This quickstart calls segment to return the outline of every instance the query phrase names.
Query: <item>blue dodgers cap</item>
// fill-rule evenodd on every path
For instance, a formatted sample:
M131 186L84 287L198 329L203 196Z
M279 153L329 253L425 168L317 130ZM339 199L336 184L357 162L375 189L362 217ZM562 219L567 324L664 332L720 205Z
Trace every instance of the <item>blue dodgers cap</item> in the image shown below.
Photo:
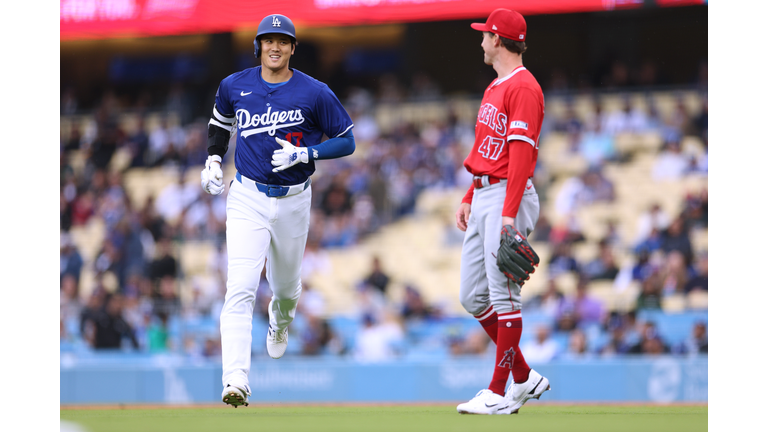
M291 20L287 16L279 14L272 14L263 18L258 27L256 36L254 39L254 53L257 58L259 57L259 37L265 34L270 34L274 33L288 35L296 42L295 27Z

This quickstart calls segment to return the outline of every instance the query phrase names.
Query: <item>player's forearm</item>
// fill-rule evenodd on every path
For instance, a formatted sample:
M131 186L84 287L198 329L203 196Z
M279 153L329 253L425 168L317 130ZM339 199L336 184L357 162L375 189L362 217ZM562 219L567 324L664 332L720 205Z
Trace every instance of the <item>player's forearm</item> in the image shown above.
M214 104L213 113L208 125L208 145L207 149L209 155L219 155L222 159L228 149L229 140L231 136L231 129L235 121L235 116L226 116L220 113Z
M325 159L333 159L347 156L353 153L356 147L354 138L351 129L338 137L331 138L315 146L311 146L311 150L309 153L310 160Z
M461 202L464 203L471 204L473 198L474 190L474 186L475 185L471 184L468 189L468 190L463 198Z

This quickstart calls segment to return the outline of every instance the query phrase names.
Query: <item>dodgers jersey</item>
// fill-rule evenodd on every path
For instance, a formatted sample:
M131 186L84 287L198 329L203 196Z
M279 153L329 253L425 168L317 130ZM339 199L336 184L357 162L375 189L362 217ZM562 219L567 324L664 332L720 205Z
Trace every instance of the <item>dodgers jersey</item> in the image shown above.
M221 81L215 97L215 111L226 117L236 117L236 131L235 168L243 175L260 183L279 185L295 185L305 182L315 170L314 160L297 164L290 168L276 173L272 172L274 167L271 163L273 152L281 147L274 138L284 139L299 147L310 147L320 143L324 135L330 138L341 136L353 127L352 120L336 96L327 85L295 69L290 80L279 86L271 87L261 78L261 65L232 74Z
M526 164L529 178L533 176L538 155L538 142L544 115L544 100L541 88L531 73L521 65L508 76L495 79L485 90L479 111L475 128L476 139L472 150L464 161L464 165L469 172L475 175L487 175L504 179L508 177L509 152L507 144L514 140L524 141L533 147L533 156Z

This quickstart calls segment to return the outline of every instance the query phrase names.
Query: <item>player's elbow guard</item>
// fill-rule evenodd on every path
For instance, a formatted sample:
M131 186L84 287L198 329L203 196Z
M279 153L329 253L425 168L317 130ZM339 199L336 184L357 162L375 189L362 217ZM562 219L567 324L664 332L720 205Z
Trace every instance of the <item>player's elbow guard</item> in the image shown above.
M208 126L208 147L207 147L209 155L217 155L223 158L228 149L229 140L232 132L210 122Z

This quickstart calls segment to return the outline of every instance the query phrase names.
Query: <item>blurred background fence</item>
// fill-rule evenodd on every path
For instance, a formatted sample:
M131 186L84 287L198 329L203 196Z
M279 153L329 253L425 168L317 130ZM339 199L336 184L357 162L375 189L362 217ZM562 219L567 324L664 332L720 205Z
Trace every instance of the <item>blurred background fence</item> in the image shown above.
M220 388L220 338L217 325L226 282L225 194L215 197L202 193L198 178L206 153L206 128L218 82L232 72L256 65L252 43L257 22L266 14L278 12L295 19L299 44L291 65L329 84L354 119L357 150L351 157L319 163L313 179L313 213L303 271L304 291L285 359L275 363L265 354L266 306L272 293L264 277L259 287L254 326L252 387L293 375L277 400L462 400L488 380L482 374L495 349L483 331L458 303L459 263L462 236L452 216L470 182L462 164L473 143L475 118L483 90L496 75L482 60L479 35L468 27L500 5L526 13L529 49L523 60L545 90L546 112L534 181L543 207L532 241L543 262L523 290L524 330L521 346L529 362L551 377L555 400L707 401L708 262L707 4L684 1L482 2L366 2L299 1L232 6L203 0L118 2L105 11L102 2L61 1L60 290L61 403L216 401ZM108 395L90 390L107 379L122 389ZM234 139L224 162L226 178L234 177ZM355 376L387 390L361 392ZM606 372L611 386L594 384Z

